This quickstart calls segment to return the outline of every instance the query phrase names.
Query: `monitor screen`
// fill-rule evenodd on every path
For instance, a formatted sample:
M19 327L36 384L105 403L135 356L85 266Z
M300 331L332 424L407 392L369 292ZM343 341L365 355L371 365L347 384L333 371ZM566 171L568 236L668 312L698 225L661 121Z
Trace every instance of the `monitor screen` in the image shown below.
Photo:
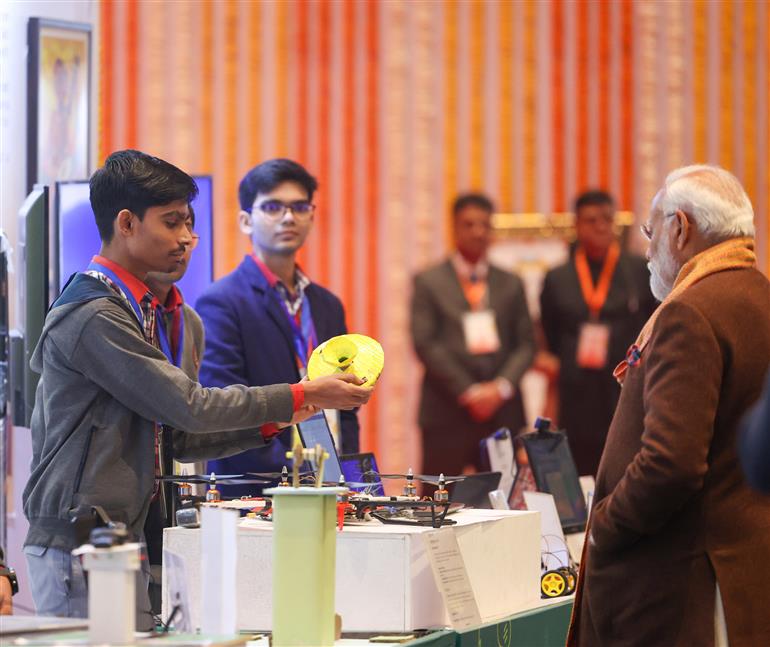
M499 472L481 472L472 474L465 475L463 479L449 486L450 492L450 500L454 503L460 503L470 507L485 509L490 509L492 505L489 497L489 493L499 488L502 474Z
M339 460L330 430L325 416L323 412L314 415L298 425L299 432L303 445L307 448L312 448L319 444L329 454L329 458L324 462L324 471L323 480L326 482L338 482L342 472ZM311 468L314 472L317 465L311 464Z
M57 292L60 292L73 273L86 269L92 257L99 252L101 243L89 197L89 184L87 180L57 183L56 203L58 246L58 279ZM194 305L201 293L212 283L213 275L212 180L210 176L194 176L200 192L192 204L195 212L195 230L200 236L200 243L193 253L186 274L178 284L188 304Z
M0 231L0 419L5 420L7 403L10 399L9 386L9 366L8 362L10 353L9 324L8 280L7 267L8 258L6 253L7 245L5 235ZM0 442L4 442L4 438L0 438Z
M526 450L530 465L539 491L549 493L553 496L560 520L565 533L583 531L587 520L587 510L576 467L569 446L566 435L558 432L534 432L519 436Z
M379 471L374 454L370 452L363 453L344 455L340 457L340 463L343 475L346 481L351 484L366 484L371 483L371 485L348 485L352 491L367 492L372 495L379 496L385 496L383 484L379 476Z
M16 384L14 399L18 406L14 410L14 424L21 426L29 426L39 374L29 368L29 362L41 335L49 303L49 186L35 185L33 191L28 195L19 212L18 256L20 267L18 289L18 301L23 339L22 378L24 384Z

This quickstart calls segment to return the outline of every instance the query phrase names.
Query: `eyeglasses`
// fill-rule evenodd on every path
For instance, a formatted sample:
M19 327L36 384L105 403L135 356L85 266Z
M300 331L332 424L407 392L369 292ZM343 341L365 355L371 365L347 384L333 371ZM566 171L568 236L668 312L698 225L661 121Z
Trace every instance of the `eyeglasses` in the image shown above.
M647 241L651 241L653 234L652 229L649 223L645 223L640 226L640 230L643 235ZM671 212L673 213L664 214L663 218L667 218L676 215L676 212Z
M272 220L277 220L285 216L288 211L291 211L294 217L298 220L308 220L315 211L315 205L307 201L296 201L287 203L277 200L268 200L260 204L255 204L253 209L257 209L263 213L266 217Z

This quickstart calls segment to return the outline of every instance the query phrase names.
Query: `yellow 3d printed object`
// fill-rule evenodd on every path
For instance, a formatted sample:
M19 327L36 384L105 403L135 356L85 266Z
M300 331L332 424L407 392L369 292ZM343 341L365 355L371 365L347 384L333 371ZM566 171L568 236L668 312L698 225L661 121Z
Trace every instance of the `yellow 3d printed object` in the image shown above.
M384 353L380 344L372 338L358 334L348 334L334 337L319 345L312 353L308 365L308 378L313 379L322 376L345 372L353 374L360 378L366 378L368 386L374 386L384 367Z

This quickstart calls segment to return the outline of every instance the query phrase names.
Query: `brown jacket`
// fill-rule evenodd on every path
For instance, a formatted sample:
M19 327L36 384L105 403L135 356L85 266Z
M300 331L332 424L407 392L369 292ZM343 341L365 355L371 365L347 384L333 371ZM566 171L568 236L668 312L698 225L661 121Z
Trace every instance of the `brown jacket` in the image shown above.
M707 277L686 290L680 298L663 307L640 363L628 372L599 467L595 498L568 641L569 646L709 647L714 641L715 582L719 583L724 606L730 647L753 647L770 644L770 499L750 490L743 479L736 452L736 431L743 412L759 397L770 359L770 283L757 269L723 271Z

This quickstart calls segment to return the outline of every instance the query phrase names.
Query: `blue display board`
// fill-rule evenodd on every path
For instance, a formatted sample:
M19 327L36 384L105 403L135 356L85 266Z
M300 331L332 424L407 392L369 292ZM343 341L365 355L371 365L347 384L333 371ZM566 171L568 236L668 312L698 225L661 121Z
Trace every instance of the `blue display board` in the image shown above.
M53 261L58 270L58 292L62 289L72 274L85 269L93 256L98 253L101 243L93 212L90 205L88 180L82 181L60 182L56 184L56 227L58 238L57 253L59 257ZM193 253L187 272L178 285L187 303L194 305L200 295L213 280L212 178L208 176L194 176L200 192L192 204L195 211L195 230L200 236L200 243Z

